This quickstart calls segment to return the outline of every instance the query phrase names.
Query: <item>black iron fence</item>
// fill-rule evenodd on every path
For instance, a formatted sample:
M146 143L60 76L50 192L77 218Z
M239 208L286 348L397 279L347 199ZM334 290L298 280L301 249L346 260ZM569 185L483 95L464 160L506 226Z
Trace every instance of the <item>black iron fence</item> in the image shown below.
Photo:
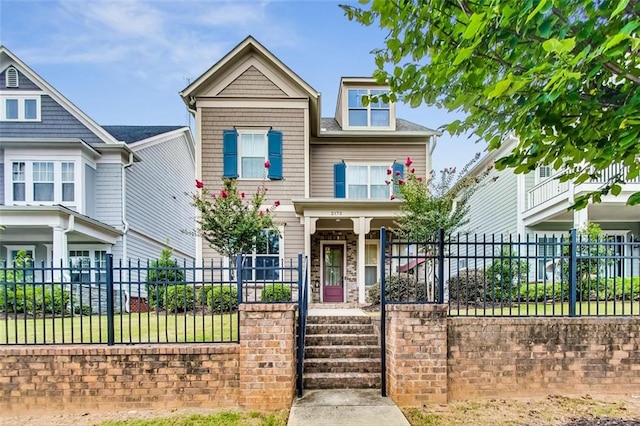
M195 343L238 342L239 303L280 303L298 301L301 280L306 276L301 254L297 260L258 259L254 256L238 256L230 262L211 260L201 263L172 261L164 265L157 261L113 262L112 255L107 255L105 261L98 264L87 262L70 266L36 265L23 261L17 264L0 266L0 344L82 344Z
M374 300L379 296L381 303L448 303L450 316L616 316L640 314L640 241L620 234L594 238L580 234L574 230L565 235L528 235L523 237L498 235L453 235L445 236L442 232L431 241L421 242L404 241L389 235L383 228L381 232L382 262L381 284L379 288L373 288Z

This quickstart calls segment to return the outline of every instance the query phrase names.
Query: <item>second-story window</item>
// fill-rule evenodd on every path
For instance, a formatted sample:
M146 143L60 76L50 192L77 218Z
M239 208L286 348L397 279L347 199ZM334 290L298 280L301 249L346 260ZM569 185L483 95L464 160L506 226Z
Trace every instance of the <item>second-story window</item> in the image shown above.
M378 96L389 93L385 90L363 89L348 89L348 125L351 127L390 127L390 108L389 103L383 102L381 98L374 102L370 102L364 106L363 97L368 96Z
M385 183L387 176L388 165L348 164L346 170L347 198L356 199L388 199L390 196L390 186Z
M267 136L266 132L253 132L251 133L239 132L239 161L240 177L248 179L259 179L265 177L265 162L267 158Z
M12 161L11 166L11 173L4 175L11 179L10 191L7 195L7 203L12 203L22 204L27 203L50 204L75 204L76 198L76 184L75 163L71 161Z

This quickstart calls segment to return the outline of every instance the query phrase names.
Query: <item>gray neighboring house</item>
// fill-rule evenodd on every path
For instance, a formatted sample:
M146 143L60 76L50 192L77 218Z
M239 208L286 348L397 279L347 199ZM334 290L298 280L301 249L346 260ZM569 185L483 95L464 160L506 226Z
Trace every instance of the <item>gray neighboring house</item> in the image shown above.
M524 240L528 238L541 244L538 250L551 250L547 255L551 257L559 255L559 246L545 243L558 241L567 237L570 229L580 229L590 222L598 224L609 240L621 242L640 242L640 206L626 206L629 196L640 189L640 178L635 178L623 185L621 194L617 197L612 195L604 196L601 203L590 203L586 208L577 211L568 210L577 196L596 190L603 184L606 177L616 173L620 166L614 164L610 166L601 179L594 179L578 185L557 180L562 170L554 170L549 166L542 166L527 174L516 174L510 169L499 171L492 169L488 177L488 183L474 194L470 201L470 222L465 228L470 233L491 235L518 236ZM509 137L500 148L484 156L468 174L477 176L502 156L508 154L518 141L515 137ZM545 263L541 258L538 265L532 267L536 272L529 278L539 280L548 279L556 270L552 261ZM640 256L640 244L618 245L618 254L630 257ZM617 265L612 272L617 275L624 269L622 265ZM633 271L640 271L640 266L635 262ZM464 259L460 259L460 268L466 267ZM631 265L626 265L628 275Z
M83 270L82 265L103 265L107 253L113 254L115 262L141 259L158 258L163 248L172 248L175 258L193 260L195 255L195 238L181 231L195 228L194 210L186 193L194 188L194 141L189 128L182 126L100 126L3 46L0 47L0 259L13 260L19 250L26 250L38 266L42 263L79 267L71 276L72 281L95 282L100 280L95 270Z

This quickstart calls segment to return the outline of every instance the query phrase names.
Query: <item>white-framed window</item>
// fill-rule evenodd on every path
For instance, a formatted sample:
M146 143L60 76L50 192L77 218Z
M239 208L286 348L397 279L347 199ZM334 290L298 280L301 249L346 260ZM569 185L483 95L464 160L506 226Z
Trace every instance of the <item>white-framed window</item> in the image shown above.
M541 237L538 237L537 251L536 255L537 259L537 280L553 280L555 275L557 279L560 279L560 272L556 270L559 266L559 257L561 253L561 245L557 236L545 236Z
M280 279L280 267L282 260L283 251L281 245L282 234L275 230L263 230L263 238L259 240L255 250L251 255L244 256L243 261L243 279L250 281L274 281Z
M365 285L370 285L374 284L379 281L379 258L378 241L365 241Z
M552 176L553 170L551 166L540 166L536 169L535 174L535 182L536 184L544 181Z
M41 204L63 204L69 206L74 206L77 198L76 190L78 186L76 170L76 165L74 161L29 161L15 160L11 162L10 174L6 173L11 182L8 186L7 203L20 204L36 203Z
M19 75L17 69L13 67L10 67L6 70L5 75L5 86L8 88L18 88L19 86Z
M104 269L106 265L106 256L108 252L106 249L99 249L93 248L85 249L75 249L69 250L68 257L69 255L70 282L75 283L94 284L105 282L106 278L106 273Z
M391 118L390 104L385 102L380 98L375 102L370 102L365 106L362 100L364 96L379 96L384 94L388 94L388 90L372 89L348 89L348 114L347 118L349 127L389 127Z
M238 163L239 177L245 179L261 179L265 178L265 163L268 157L267 144L267 130L238 130Z
M386 172L392 167L388 164L368 164L348 163L346 169L346 183L347 189L346 194L346 198L357 199L389 199L392 185L387 185L386 180L390 179Z
M40 121L41 117L41 103L40 96L29 96L7 95L2 97L2 102L0 102L0 120L5 121Z

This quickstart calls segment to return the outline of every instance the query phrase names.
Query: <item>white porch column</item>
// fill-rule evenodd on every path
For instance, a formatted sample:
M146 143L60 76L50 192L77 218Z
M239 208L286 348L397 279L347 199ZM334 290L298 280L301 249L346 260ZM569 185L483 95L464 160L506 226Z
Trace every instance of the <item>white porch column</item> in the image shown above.
M574 210L574 214L573 225L575 229L579 229L583 228L587 226L588 218L588 204L586 207L580 210Z
M359 217L352 218L354 233L358 235L357 269L358 299L359 303L363 304L366 302L365 279L365 246L366 236L370 231L370 223L373 218Z
M53 236L52 241L53 245L52 250L52 260L54 269L52 278L54 282L61 282L62 276L62 271L58 268L68 266L67 236L63 227L59 226L52 226L53 233L52 231Z
M311 255L311 237L316 231L316 223L319 218L304 216L304 254L308 257L307 278L308 286L307 291L311 302L311 279L310 275Z

